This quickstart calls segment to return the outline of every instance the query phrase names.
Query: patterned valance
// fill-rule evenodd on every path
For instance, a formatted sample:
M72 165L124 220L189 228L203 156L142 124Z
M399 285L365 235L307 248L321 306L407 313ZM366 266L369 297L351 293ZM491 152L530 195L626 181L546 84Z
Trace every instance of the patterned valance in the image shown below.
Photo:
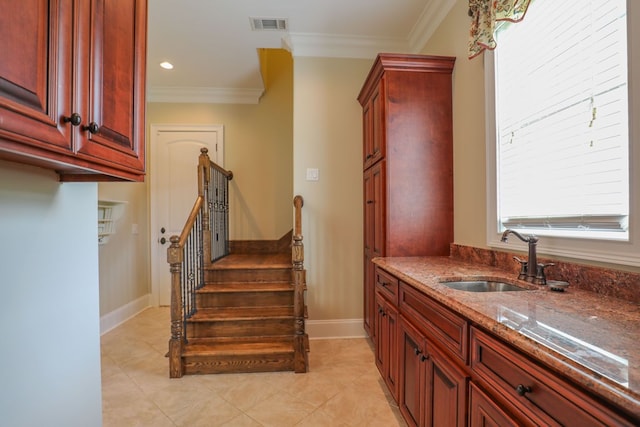
M481 53L486 49L492 50L496 48L496 42L494 36L497 21L506 21L517 22L523 19L531 0L469 0L469 14L472 19L469 43L469 58L473 58Z

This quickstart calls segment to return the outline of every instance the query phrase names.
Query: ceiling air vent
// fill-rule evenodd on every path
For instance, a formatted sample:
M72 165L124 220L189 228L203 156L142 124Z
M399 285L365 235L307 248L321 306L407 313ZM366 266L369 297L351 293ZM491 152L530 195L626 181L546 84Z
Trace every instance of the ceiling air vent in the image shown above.
M286 18L268 18L252 17L250 18L252 29L258 31L267 30L284 31L288 30L288 23Z

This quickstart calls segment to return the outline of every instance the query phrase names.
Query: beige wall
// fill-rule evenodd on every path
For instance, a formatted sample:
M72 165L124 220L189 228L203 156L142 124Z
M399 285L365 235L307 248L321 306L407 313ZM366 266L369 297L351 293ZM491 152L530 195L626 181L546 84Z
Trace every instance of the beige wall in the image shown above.
M235 240L250 239L279 239L291 229L292 189L292 123L293 119L292 94L292 58L288 52L281 50L270 50L261 56L267 72L265 79L266 91L257 105L220 104L151 103L147 107L147 123L152 124L220 124L224 126L225 141L224 166L235 175L231 182L230 237Z
M122 215L115 223L115 234L111 235L107 243L99 246L100 311L100 315L103 316L121 307L150 293L150 265L147 196L148 183L98 183L98 199L103 200L124 201ZM133 226L137 226L137 234L133 233Z
M362 318L362 187L361 108L355 99L374 60L290 57L288 53L278 50L260 52L267 90L259 105L201 104L148 104L147 123L168 124L223 124L225 128L225 167L233 171L231 235L233 239L278 239L292 227L292 195L301 194L305 199L303 214L310 320L353 319ZM438 29L422 50L424 54L457 56L453 77L454 149L454 239L456 243L486 248L486 193L484 64L482 56L467 60L467 42L469 21L467 0L458 0ZM141 271L107 272L103 269L105 248L101 248L101 313L150 288L140 284L130 285L130 280L145 280ZM318 168L321 174L318 182L305 181L306 168ZM122 197L140 199L143 190L133 190ZM123 224L128 239L132 239L129 225ZM114 243L112 258L121 252ZM126 283L120 283L119 274L124 274ZM101 197L105 187L100 184ZM142 235L143 220L139 222ZM103 283L105 273L110 277Z
M260 52L265 80L265 92L258 105L218 104L149 103L147 107L147 124L223 124L225 133L225 167L234 173L231 189L231 204L230 235L232 239L278 239L292 228L293 169L293 82L293 61L288 51L268 49ZM150 293L150 257L148 200L149 176L153 171L148 166L146 183L99 183L99 198L126 202L123 217L116 223L117 231L106 244L99 247L100 278L100 315L104 316ZM132 233L132 224L138 224L138 235ZM147 139L148 159L153 146Z
M310 320L345 319L362 318L363 249L362 194L362 110L356 98L374 60L312 58L294 58L294 192L303 196L305 201L303 209L303 230L308 289L307 298ZM319 168L319 182L306 181L306 168Z
M469 18L467 14L468 8L468 0L457 0L453 8L422 50L424 54L457 56L454 72L453 91L454 165L454 242L461 244L479 247L487 247L486 231L487 211L487 202L485 134L484 55L479 56L471 60L467 58ZM633 271L640 271L637 267L624 266L617 264L607 264L582 259L569 261ZM639 10L631 11L632 21L637 21Z
M423 49L424 54L453 56L457 57L453 77L454 192L454 242L461 244L486 248L486 184L485 143L484 68L482 56L469 61L467 54L468 29L470 22L468 15L468 1L458 0L448 15Z

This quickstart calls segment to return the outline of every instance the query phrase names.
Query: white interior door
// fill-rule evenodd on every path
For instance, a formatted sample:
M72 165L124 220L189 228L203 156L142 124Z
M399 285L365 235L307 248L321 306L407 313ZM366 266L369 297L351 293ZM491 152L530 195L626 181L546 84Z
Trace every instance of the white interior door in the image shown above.
M171 236L180 234L197 197L197 166L201 148L208 148L211 160L223 167L223 129L222 125L202 126L151 125L150 145L151 151L150 183L151 263L152 293L155 303L159 305L170 305L170 273L167 261L167 250Z

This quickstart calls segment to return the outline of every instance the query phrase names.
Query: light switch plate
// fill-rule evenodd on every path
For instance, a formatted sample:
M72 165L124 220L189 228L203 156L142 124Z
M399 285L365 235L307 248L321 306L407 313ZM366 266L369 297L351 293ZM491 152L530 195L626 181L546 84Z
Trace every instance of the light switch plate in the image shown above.
M309 181L318 181L319 179L319 170L316 168L307 168L306 173L306 180Z

